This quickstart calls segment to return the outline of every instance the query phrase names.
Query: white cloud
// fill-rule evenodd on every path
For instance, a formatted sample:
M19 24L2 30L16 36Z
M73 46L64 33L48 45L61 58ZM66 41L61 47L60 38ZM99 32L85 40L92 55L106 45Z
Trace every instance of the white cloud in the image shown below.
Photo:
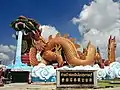
M120 57L117 57L116 60L118 62L120 62Z
M5 45L1 44L0 47L0 52L10 52L11 50L8 45Z
M94 0L96 1L92 1L88 7L88 5L84 5L83 9L80 14L78 18L75 18L75 17L72 19L74 24L78 24L78 28L80 33L82 34L84 38L83 37L82 45L86 45L86 43L90 40L95 46L99 46L101 51L102 57L106 59L107 59L107 47L108 39L110 35L115 36L116 36L117 42L116 55L118 58L120 51L120 11L119 6L120 8L120 3L112 1L113 0Z
M16 38L16 35L14 34L11 35L13 36L11 37Z
M14 51L16 47L12 45L7 46L9 45L5 45L1 44L0 47L0 52L5 52L5 53L9 52L13 52Z
M58 30L54 27L47 25L43 25L39 28L42 28L42 32L41 34L44 38L46 41L51 34L53 37L58 33Z
M106 30L110 31L110 30L115 28L116 27L120 27L119 25L119 21L118 18L120 18L120 16L119 3L115 2L114 2L111 0L95 0L97 1L92 1L90 5L90 6L85 5L83 8L83 12L82 10L79 16L79 18L73 18L73 22L76 23L80 24L78 23L80 23L87 26L88 28L92 28L99 29L101 31L106 31Z
M10 62L14 60L15 51L16 47L13 45L5 45L1 44L0 47L0 62L1 60L3 64L9 64L12 63Z
M0 61L5 60L9 60L9 56L3 53L0 53Z
M17 47L13 45L9 45L9 48L14 51L16 48Z

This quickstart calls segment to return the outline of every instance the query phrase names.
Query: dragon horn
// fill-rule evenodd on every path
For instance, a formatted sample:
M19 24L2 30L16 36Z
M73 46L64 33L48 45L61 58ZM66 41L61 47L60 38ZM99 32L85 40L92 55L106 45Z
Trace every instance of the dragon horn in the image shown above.
M87 50L88 48L91 43L91 41L89 41L87 46Z
M110 35L108 42L109 41L110 44L112 36Z
M59 32L58 34L57 32L56 37L60 37L61 36Z
M80 45L78 44L74 44L76 48L80 48Z
M99 47L97 45L97 52L100 53Z
M52 35L51 34L48 38L50 41L52 39Z
M64 34L63 37L65 38L69 37L69 34Z
M114 41L115 39L115 35L113 39Z

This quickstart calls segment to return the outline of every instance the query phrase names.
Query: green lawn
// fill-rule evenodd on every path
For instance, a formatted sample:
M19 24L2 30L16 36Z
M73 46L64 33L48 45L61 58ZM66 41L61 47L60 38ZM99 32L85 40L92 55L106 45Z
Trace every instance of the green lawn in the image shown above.
M112 84L110 83L111 81L116 82L120 82L120 79L116 79L118 78L111 80L104 80L98 81L98 86L106 88L104 87L108 86L119 87L120 87L120 84L114 84L116 83Z

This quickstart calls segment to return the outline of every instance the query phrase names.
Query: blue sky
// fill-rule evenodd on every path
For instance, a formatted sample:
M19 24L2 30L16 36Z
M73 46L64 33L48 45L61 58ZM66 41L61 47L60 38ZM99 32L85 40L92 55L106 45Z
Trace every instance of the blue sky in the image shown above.
M78 16L80 12L81 11L84 4L90 4L88 3L92 0L1 0L0 5L0 28L1 32L0 39L0 44L12 44L14 45L16 41L14 40L16 39L12 38L12 34L16 32L8 25L14 20L14 19L21 15L23 15L27 17L30 17L36 20L42 25L49 25L53 26L63 34L65 33L69 33L70 35L71 36L77 38L79 40L80 38L77 26L72 23L72 18Z

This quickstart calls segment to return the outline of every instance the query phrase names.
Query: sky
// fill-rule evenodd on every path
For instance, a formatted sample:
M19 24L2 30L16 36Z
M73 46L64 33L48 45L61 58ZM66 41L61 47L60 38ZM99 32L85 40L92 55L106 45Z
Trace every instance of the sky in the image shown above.
M39 22L41 25L43 29L43 34L44 38L48 38L46 37L51 34L55 35L58 31L62 34L66 34L67 33L72 37L76 38L78 43L80 43L84 48L89 40L96 46L99 46L101 53L101 54L103 58L107 58L107 41L110 35L116 36L117 42L117 48L116 52L117 54L116 56L118 60L120 57L119 55L120 47L120 4L118 0L68 0L1 0L0 5L0 12L1 10L0 17L1 15L0 20L1 20L0 25L1 32L0 39L0 61L1 59L4 63L7 61L11 62L10 61L14 59L15 50L16 46L15 33L15 32L9 25L12 21L16 19L18 16L23 15L27 17L32 18Z
M14 32L14 30L8 25L16 18L21 15L32 18L36 20L42 25L48 25L56 27L56 29L60 32L64 34L64 33L68 33L73 37L80 38L79 35L77 28L77 26L73 25L71 19L72 21L72 18L79 14L82 9L83 5L89 3L89 0L1 0L0 7L0 14L1 18L0 27L2 35L1 33L0 38L0 43L7 44L13 44L15 43L14 39L11 38L11 36Z

